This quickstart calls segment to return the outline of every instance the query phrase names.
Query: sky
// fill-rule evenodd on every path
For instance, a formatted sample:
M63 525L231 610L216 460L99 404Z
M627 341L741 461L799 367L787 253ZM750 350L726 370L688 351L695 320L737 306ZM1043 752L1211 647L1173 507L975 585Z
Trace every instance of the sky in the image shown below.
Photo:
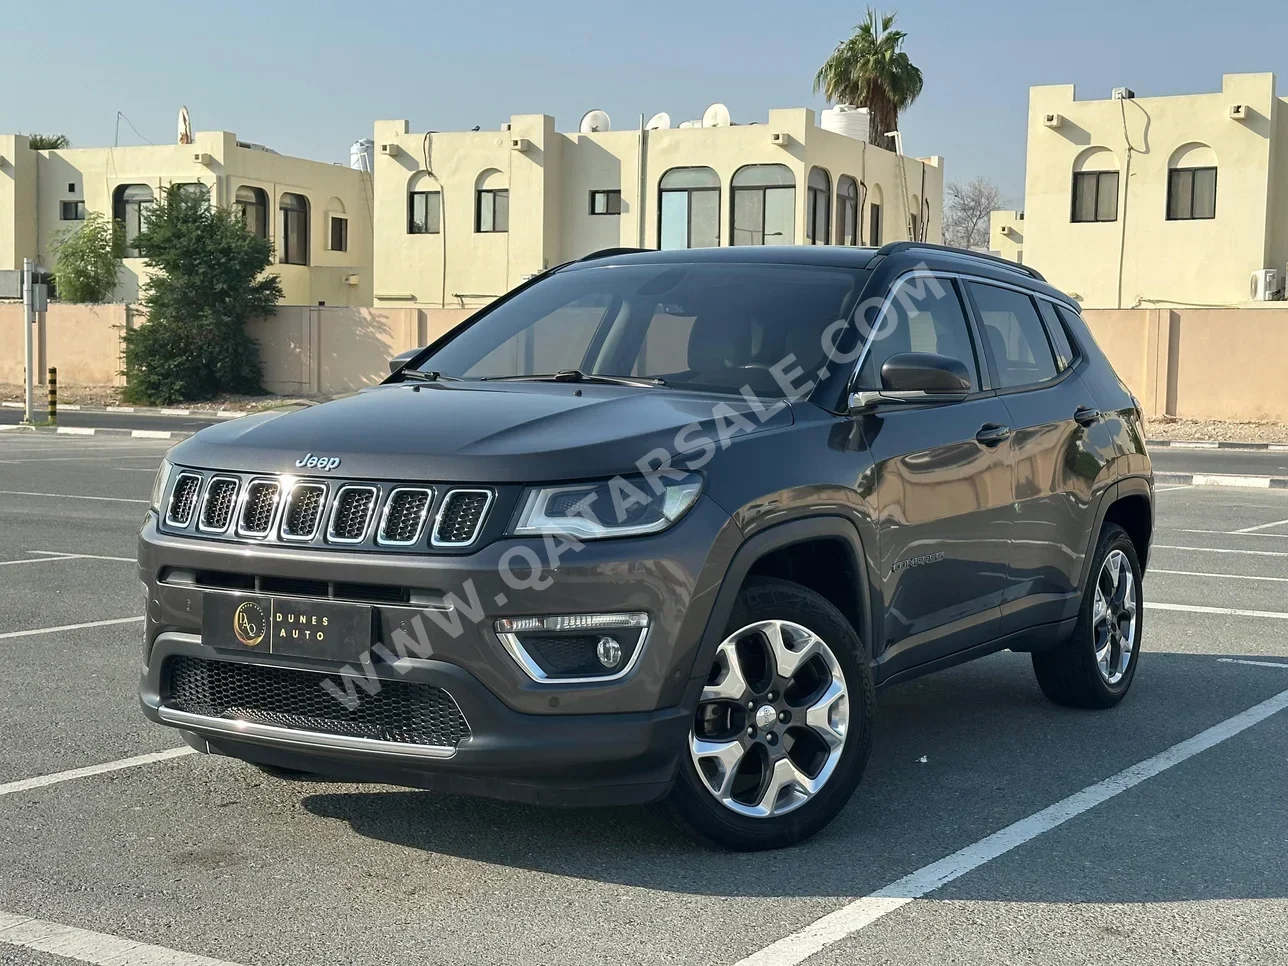
M398 0L226 0L211 5L179 0L118 0L111 4L54 0L23 4L11 0L1 20L0 132L61 132L84 147L113 145L120 111L119 144L174 141L178 108L187 104L196 130L224 129L287 154L347 163L349 145L382 118L407 118L413 131L497 128L514 113L552 113L560 130L573 131L585 110L606 109L617 128L637 128L641 115L666 110L678 124L717 100L728 104L735 122L764 121L770 107L827 106L811 89L817 67L863 15L863 3L738 0L658 0L626 5L580 0L449 2ZM1140 96L1220 90L1221 74L1270 70L1288 76L1288 8L1279 0L1226 0L1218 5L1167 0L1022 4L980 0L951 3L904 0L888 4L908 36L905 49L924 73L924 92L901 121L908 154L944 156L949 181L981 176L996 182L1011 205L1023 206L1026 97L1030 85L1074 83L1080 97L1107 97L1114 86L1130 86Z

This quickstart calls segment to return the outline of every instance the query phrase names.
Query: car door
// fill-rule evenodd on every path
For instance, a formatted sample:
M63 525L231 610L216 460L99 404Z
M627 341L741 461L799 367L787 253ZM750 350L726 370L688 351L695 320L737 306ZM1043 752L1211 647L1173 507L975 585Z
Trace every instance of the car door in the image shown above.
M861 363L855 387L859 389L879 389L881 365L893 354L910 351L933 352L958 358L967 366L974 392L960 402L882 406L857 418L873 463L873 499L878 517L877 551L882 593L884 641L877 643L884 676L989 641L999 634L1000 606L1008 579L1007 556L1011 518L1012 478L1007 409L990 387L954 278L917 272L895 281Z
M1009 583L1001 604L1002 633L1007 634L1076 616L1083 564L1095 535L1090 532L1096 501L1113 480L1115 447L1094 400L1079 372L1079 362L1068 335L1050 303L1033 293L995 283L971 280L964 283L981 332L992 377L1009 415L1015 482Z

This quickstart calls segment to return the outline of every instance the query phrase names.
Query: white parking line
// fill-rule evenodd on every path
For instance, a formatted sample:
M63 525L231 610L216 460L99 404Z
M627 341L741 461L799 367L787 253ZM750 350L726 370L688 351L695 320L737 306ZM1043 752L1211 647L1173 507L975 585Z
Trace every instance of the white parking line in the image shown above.
M1178 490L1184 490L1194 488L1192 484L1188 484L1186 485L1167 485L1156 487L1155 492L1160 493Z
M1243 531L1226 531L1211 529L1185 528L1174 528L1160 527L1159 530L1172 530L1173 532L1231 536L1269 537L1273 538L1288 539L1288 534L1278 534Z
M0 911L0 944L6 944L97 966L215 966L236 966L227 962L106 934Z
M1160 610L1217 615L1280 619L1288 619L1288 612L1252 610L1242 609L1168 603L1146 602L1145 607L1149 610Z
M98 621L26 630L0 633L0 640L10 639L84 629L124 624L144 620L143 616Z
M1278 521L1240 529L1232 532L1234 533L1245 534L1272 528L1288 524L1288 519Z
M1288 577L1262 576L1234 574L1165 570L1150 568L1149 574L1177 575L1196 577L1276 582L1288 582Z
M735 966L794 966L914 900L920 898L1149 779L1225 741L1288 707L1288 689L1265 701L1100 782L1090 786L959 851L925 867L865 897L859 898L738 962Z
M53 499L76 499L96 501L133 503L147 505L148 500L66 494L33 492L29 491L16 491L0 490L0 495L6 495L36 497L43 497Z
M194 749L184 746L160 752L146 754L114 761L16 781L0 785L0 797L34 789L46 787L81 778L99 775L169 760L195 753Z
M43 550L27 550L28 553L56 559L75 558L91 559L135 563L137 558L89 554L60 552Z
M1278 668L1288 670L1288 662L1274 662L1247 660L1226 658L1217 659L1221 663L1227 663L1252 666Z
M1155 545L1152 549L1172 550L1232 554L1278 557L1288 557L1288 552L1278 551L1268 551L1224 548L1194 547L1170 545Z

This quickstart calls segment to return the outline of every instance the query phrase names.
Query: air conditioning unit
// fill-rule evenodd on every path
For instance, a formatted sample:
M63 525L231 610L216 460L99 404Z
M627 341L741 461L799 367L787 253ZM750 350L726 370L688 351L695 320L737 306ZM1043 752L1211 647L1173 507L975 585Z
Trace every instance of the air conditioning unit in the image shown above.
M203 152L195 152L192 157L194 162L203 166L208 166L212 164L213 159L211 154Z
M1243 121L1247 119L1249 115L1249 109L1247 105L1243 104L1230 105L1228 112L1229 118L1239 121Z
M1276 269L1262 269L1252 273L1250 284L1250 296L1252 301L1278 301L1284 299L1285 291L1285 274Z
M1043 125L1048 128L1055 129L1060 128L1063 122L1063 116L1058 113L1048 113L1043 115Z
M344 283L350 287L357 286L360 282L360 278L359 274L348 274L344 276Z
M395 143L385 143L380 145L380 153L385 156L390 157L396 157L399 153L399 146Z
M524 153L529 151L532 146L532 142L529 138L523 137L511 139L511 149L517 152Z
M1112 90L1111 99L1118 100L1134 99L1136 96L1134 90L1126 87L1117 87Z
M790 146L792 140L791 135L784 132L775 132L771 134L771 143L776 146L785 147Z

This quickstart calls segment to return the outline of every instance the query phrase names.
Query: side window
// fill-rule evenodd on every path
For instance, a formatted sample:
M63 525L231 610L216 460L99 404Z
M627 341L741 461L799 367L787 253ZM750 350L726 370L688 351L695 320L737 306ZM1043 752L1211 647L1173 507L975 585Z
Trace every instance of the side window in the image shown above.
M1033 300L1028 294L987 284L971 282L967 284L980 316L982 333L989 346L997 371L1000 389L1032 385L1057 376L1056 362Z
M893 297L873 332L867 355L859 374L858 388L872 390L881 389L881 368L890 356L909 351L937 353L958 359L966 365L974 391L980 387L977 363L959 293L954 280L932 277L915 277L897 283Z
M1058 315L1055 304L1041 298L1038 303L1041 310L1047 333L1055 353L1058 370L1063 371L1071 367L1078 357L1064 324Z

